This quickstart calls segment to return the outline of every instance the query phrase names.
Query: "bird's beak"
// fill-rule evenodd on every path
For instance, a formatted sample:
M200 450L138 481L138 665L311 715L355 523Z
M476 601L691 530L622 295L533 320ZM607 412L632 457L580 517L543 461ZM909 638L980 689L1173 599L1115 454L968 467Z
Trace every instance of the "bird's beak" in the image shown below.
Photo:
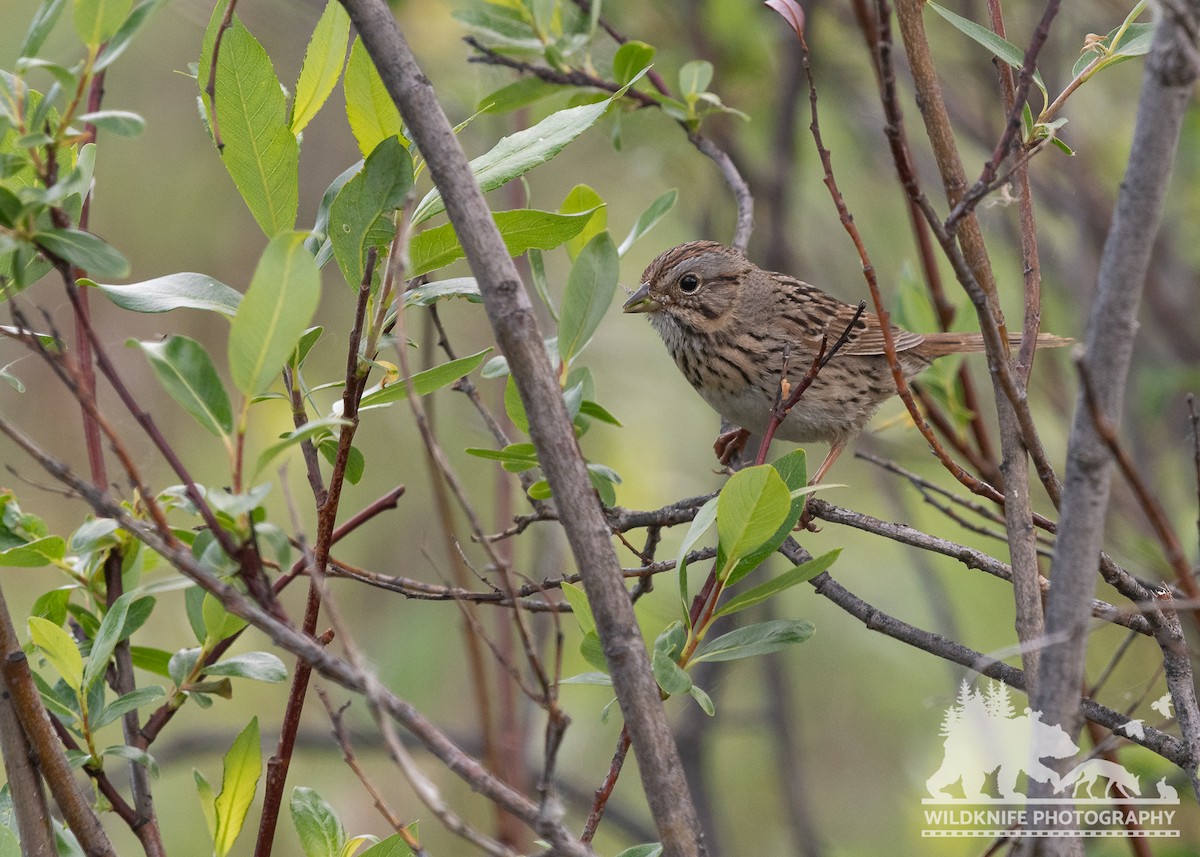
M650 296L650 288L648 283L643 283L639 289L630 296L623 306L623 312L628 313L646 313L657 312L662 308L662 304Z

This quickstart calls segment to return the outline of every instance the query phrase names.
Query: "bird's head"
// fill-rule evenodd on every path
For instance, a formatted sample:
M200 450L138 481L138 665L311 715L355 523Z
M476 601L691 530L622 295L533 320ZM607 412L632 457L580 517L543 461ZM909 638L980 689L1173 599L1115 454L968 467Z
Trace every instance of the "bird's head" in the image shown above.
M668 329L673 328L681 333L713 334L734 321L742 291L755 268L741 252L710 240L681 244L665 252L652 261L643 274L640 287L623 305L625 313L648 313L653 324L665 337Z

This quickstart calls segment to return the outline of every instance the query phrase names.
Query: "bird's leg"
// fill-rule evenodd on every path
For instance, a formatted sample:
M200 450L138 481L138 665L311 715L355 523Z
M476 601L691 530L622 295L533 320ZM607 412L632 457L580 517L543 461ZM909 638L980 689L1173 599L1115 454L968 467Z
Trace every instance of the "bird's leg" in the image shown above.
M831 443L827 455L819 467L815 475L809 481L809 487L819 484L832 465L844 449L847 443L847 439L840 439ZM804 508L801 514L797 528L815 532L819 530L812 525L812 519L808 511L807 505L808 495L806 495Z
M750 433L747 429L738 428L720 434L716 439L713 446L715 452L722 465L728 465L744 447Z

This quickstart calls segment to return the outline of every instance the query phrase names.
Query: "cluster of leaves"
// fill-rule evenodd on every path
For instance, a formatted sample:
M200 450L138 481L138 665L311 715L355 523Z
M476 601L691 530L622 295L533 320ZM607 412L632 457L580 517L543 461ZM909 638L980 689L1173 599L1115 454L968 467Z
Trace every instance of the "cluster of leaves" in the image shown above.
M1056 114L1070 94L1100 71L1149 52L1155 24L1135 22L1146 10L1145 0L1139 0L1120 25L1104 36L1090 35L1086 38L1079 58L1071 70L1071 80L1052 101L1040 71L1034 69L1032 79L1040 94L1042 107L1036 116L1027 102L1022 113L1024 143L1028 148L1047 139L1068 155L1074 154L1073 149L1058 136L1058 131L1068 120ZM1025 66L1025 54L1021 49L989 29L929 0L926 5L959 31L987 49L1000 60L1018 70Z
M677 554L681 616L656 635L651 663L658 684L666 697L690 694L708 715L716 713L711 699L692 679L687 670L702 662L736 660L768 654L807 640L815 630L808 620L780 619L748 625L710 639L709 634L716 620L757 605L828 570L841 551L834 550L796 566L721 603L726 591L755 571L783 544L801 519L806 497L816 489L807 484L805 452L796 449L771 464L745 468L732 475L720 492L698 510ZM612 686L594 621L583 589L566 582L562 588L582 631L581 655L595 671L564 680L568 683ZM708 579L693 601L688 577L689 555L715 524L717 531L716 557Z

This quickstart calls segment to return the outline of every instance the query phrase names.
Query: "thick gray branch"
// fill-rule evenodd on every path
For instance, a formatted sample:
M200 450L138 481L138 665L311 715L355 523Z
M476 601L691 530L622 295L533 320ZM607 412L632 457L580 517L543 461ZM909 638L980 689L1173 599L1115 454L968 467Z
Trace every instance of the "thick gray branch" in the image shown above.
M1164 5L1143 77L1130 158L1103 253L1096 295L1089 319L1083 360L1095 388L1100 412L1116 425L1121 413L1144 282L1161 217L1185 111L1192 96L1197 70L1194 61L1197 26L1200 21L1200 1ZM1089 615L1109 498L1113 461L1080 395L1069 442L1063 499L1046 612L1046 633L1056 641L1043 651L1040 679L1031 704L1049 723L1062 723L1071 731L1078 723Z
M423 75L384 0L342 0L383 80L425 158L477 281L498 343L506 357L531 421L531 433L592 607L625 722L631 736L647 799L667 855L703 855L698 823L659 694L602 511L594 495L556 379L543 346L530 301L457 140L428 80Z

